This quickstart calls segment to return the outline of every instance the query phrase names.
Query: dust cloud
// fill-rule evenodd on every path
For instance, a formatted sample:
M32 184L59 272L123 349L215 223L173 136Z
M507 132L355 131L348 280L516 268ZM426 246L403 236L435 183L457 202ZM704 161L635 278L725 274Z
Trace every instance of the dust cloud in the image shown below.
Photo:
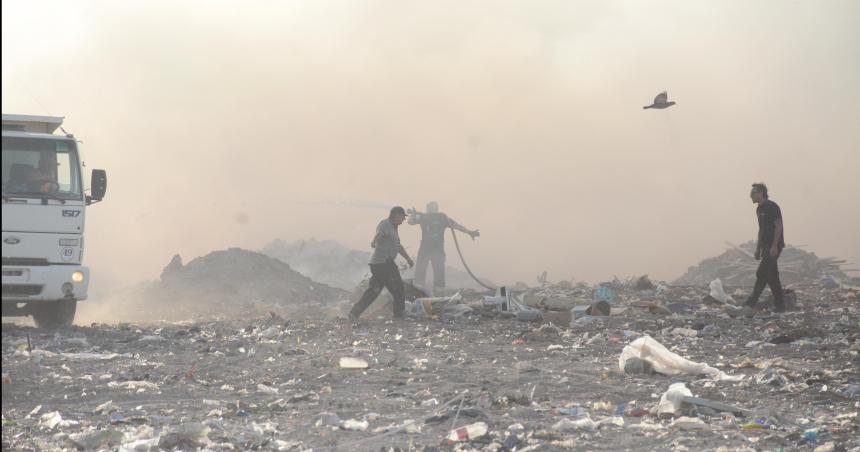
M65 115L66 129L82 139L87 167L108 169L108 199L88 210L85 262L93 268L93 294L157 277L175 253L187 261L215 250L237 247L258 250L274 238L336 240L354 249L366 250L377 221L395 204L420 208L431 199L460 223L483 232L478 241L461 241L471 267L496 282L530 282L545 269L551 280L601 281L612 277L648 273L652 278L673 279L703 258L723 251L724 241L745 242L756 234L754 207L748 198L749 183L765 180L784 212L787 242L860 263L860 203L860 86L860 4L852 1L765 2L428 2L79 2L3 1L3 113ZM678 105L661 111L641 109L664 89ZM413 255L417 251L418 230L404 226L403 241ZM458 260L449 242L448 262Z

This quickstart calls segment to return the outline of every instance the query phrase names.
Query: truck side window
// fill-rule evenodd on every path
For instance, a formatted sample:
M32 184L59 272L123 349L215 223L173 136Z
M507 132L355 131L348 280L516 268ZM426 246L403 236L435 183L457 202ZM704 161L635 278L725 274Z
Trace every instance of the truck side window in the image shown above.
M70 161L70 157L68 153L56 153L57 165L57 181L59 185L59 191L66 192L72 191L71 183L71 179L70 177L72 172L70 169L71 162Z

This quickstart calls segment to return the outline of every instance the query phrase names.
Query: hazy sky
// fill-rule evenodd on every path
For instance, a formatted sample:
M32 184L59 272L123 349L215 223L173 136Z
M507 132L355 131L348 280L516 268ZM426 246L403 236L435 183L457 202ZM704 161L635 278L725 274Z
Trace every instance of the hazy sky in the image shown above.
M108 170L108 197L88 211L85 261L94 269L93 288L155 278L175 252L189 259L230 245L258 250L271 239L333 239L366 250L376 224L394 203L421 208L430 199L465 226L481 229L482 237L463 246L471 267L496 282L534 281L546 269L550 279L600 280L646 273L657 279L673 279L704 258L724 251L724 241L742 242L754 238L757 226L748 191L752 181L765 181L784 212L787 241L824 255L860 260L860 1L841 1L401 1L8 1L2 3L2 112L66 116L66 129L82 139L87 166ZM663 89L678 103L668 110L642 110ZM418 230L404 226L403 241L413 255L418 249ZM458 260L449 242L449 263Z

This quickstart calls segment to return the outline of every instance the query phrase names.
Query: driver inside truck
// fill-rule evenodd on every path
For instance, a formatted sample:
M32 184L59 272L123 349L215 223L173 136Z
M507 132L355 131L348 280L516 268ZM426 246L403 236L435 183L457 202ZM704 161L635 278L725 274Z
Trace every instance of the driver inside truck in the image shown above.
M49 193L55 192L60 189L57 180L57 162L47 158L43 158L39 160L38 168L32 170L27 178L27 184L29 189L34 192Z

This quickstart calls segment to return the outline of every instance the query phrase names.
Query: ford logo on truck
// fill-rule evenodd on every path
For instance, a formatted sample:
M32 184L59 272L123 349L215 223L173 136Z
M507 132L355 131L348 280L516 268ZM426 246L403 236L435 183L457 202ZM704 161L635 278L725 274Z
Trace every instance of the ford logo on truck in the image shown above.
M4 240L4 243L11 245L15 245L19 243L20 243L20 239L16 237L9 237Z

